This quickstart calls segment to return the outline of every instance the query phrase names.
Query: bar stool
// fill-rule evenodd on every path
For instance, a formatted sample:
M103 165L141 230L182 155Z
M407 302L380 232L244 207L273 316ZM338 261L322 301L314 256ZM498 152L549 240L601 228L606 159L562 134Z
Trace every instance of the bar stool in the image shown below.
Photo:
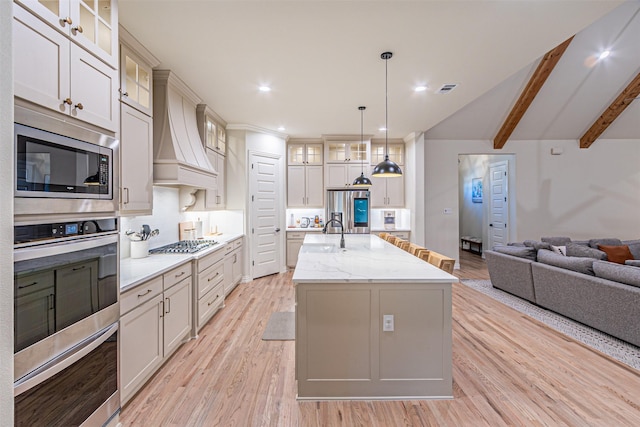
M426 249L414 243L410 243L410 244L407 250L409 253L415 256L417 251L420 249Z
M385 237L385 239L386 241L392 244L396 244L395 243L398 238L395 236L390 234Z
M394 244L401 249L406 250L404 251L408 250L410 243L409 241L398 238L397 238Z
M454 266L455 260L451 258L445 256L436 252L430 251L427 261L431 264L452 275Z
M425 248L421 248L416 251L416 256L426 262L428 262L428 258L431 251Z
M390 234L386 232L381 232L378 235L381 239L385 239L386 241L386 236L387 236Z

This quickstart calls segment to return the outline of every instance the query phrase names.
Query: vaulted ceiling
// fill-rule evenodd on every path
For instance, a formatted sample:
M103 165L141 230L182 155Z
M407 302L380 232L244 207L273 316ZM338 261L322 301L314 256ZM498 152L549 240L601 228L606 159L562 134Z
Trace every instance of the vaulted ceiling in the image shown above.
M636 99L640 92L640 2L633 1L624 4L579 33L573 38L509 136L509 140L537 140L570 139L581 140L581 146L586 149L596 139L640 139L640 100ZM523 104L522 98L543 59L538 59L516 73L428 131L426 136L431 139L461 139L496 140L500 135L501 127L508 123L511 113ZM598 59L598 55L605 50L611 51L607 58Z
M510 139L579 139L639 70L640 40L639 1L594 0L590 1L483 1L402 1L312 0L290 1L266 0L259 1L119 0L120 23L161 61L160 68L172 69L228 123L251 125L274 131L283 126L282 134L292 137L318 137L323 134L359 134L360 127L359 105L366 105L364 133L383 136L379 128L385 125L385 64L379 55L386 50L395 53L388 63L389 137L404 137L412 132L427 131L427 136L442 139L484 139L493 140L545 53L577 34L512 133ZM602 137L619 138L638 138L640 118L637 102L628 107ZM607 48L612 50L608 61L585 65L585 61ZM459 85L448 94L436 94L442 85L451 83ZM425 92L413 92L414 85L428 85ZM257 88L267 83L272 91L264 94Z

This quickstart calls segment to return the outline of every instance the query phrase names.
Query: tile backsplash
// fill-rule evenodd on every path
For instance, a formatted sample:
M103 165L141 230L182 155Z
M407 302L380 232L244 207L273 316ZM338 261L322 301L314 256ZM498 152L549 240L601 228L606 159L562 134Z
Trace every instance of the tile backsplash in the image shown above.
M183 221L192 221L201 220L203 224L203 229L205 236L217 228L218 232L235 234L244 232L244 213L240 211L229 210L221 211L183 212L179 210L179 192L178 188L154 186L153 191L153 208L152 215L122 217L120 226L121 232L121 258L126 258L130 256L130 248L129 239L125 235L125 231L129 229L139 231L143 224L148 224L152 230L157 228L160 233L149 241L150 249L179 241L179 223Z

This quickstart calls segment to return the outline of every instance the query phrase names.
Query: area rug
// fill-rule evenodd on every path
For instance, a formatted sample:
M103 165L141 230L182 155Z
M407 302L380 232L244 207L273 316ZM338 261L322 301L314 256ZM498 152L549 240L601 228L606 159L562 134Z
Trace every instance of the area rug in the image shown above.
M262 340L295 340L295 312L275 312L270 317L262 337Z
M592 328L530 303L525 300L493 287L489 280L461 280L461 283L486 295L510 307L543 323L553 329L566 335L631 367L640 370L640 348Z

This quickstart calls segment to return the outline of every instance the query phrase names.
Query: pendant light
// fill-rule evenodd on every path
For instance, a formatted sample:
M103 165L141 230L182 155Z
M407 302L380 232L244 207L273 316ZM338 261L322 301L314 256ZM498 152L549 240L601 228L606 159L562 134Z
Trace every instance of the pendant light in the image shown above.
M389 159L388 144L388 72L387 68L388 61L392 56L392 52L383 52L380 57L385 60L385 157L383 161L376 165L372 173L372 177L397 177L402 176L402 172L399 166Z
M370 179L364 176L364 163L361 159L361 175L354 180L352 186L357 187L371 187L372 183ZM361 145L364 145L363 132L363 113L366 108L365 106L361 106L357 108L361 111Z

